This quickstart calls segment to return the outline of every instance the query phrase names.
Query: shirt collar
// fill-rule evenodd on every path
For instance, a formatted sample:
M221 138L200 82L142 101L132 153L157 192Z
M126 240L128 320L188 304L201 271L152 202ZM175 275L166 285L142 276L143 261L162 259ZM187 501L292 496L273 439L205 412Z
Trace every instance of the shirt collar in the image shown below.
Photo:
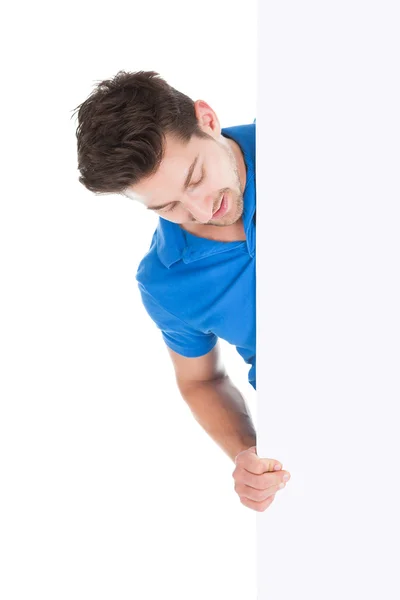
M160 217L156 232L157 236L157 252L160 259L168 269L176 262L181 259L186 263L192 262L209 255L229 250L243 242L219 242L195 236L184 230L177 224ZM222 136L232 139L238 143L242 150L246 167L246 183L244 193L244 200L243 221L249 255L253 257L255 253L255 229L253 221L256 208L255 151L256 134L255 123L246 125L234 126L221 129Z

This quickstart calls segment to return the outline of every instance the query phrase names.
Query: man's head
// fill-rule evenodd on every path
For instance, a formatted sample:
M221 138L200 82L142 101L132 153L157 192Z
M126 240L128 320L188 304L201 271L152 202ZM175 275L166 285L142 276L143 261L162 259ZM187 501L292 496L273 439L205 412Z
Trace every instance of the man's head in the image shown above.
M231 225L241 217L243 210L243 194L246 175L243 158L238 144L221 135L221 128L216 114L203 100L194 101L169 85L155 72L126 73L121 71L111 80L101 82L87 100L78 107L78 125L77 132L79 181L88 189L97 194L120 194L136 200L163 218L179 224L204 224L222 226ZM227 210L224 215L213 217L214 213L220 208L222 197Z

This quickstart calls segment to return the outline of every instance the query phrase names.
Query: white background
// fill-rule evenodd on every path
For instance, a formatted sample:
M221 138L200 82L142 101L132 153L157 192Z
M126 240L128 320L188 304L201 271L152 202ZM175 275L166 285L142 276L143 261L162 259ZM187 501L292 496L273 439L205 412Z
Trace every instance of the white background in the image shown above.
M258 516L258 600L282 600L300 598L310 600L399 599L400 527L399 442L400 364L400 9L398 1L343 1L329 2L259 2L257 148L257 262L257 357L258 453L282 461L292 478L267 511Z
M199 426L176 389L172 366L160 334L144 310L135 281L137 265L148 249L158 219L132 201L115 196L96 197L78 182L74 108L89 96L96 82L113 77L119 71L154 70L193 99L203 99L214 108L223 127L253 122L256 116L256 2L228 1L216 2L139 2L20 3L3 15L2 54L2 169L0 235L1 268L0 545L0 597L4 600L151 599L169 597L196 600L250 599L256 597L256 513L243 506L233 488L234 464ZM247 381L248 367L233 348L220 341L229 374L254 412L256 394Z

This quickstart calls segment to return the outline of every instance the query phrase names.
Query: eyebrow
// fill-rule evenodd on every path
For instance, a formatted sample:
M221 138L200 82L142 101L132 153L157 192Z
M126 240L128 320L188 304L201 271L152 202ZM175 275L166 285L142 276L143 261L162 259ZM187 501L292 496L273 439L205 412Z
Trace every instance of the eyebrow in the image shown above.
M195 158L190 167L189 166L188 174L185 180L182 190L184 193L188 187L194 170L196 165L199 158L199 153ZM149 210L158 210L163 208L173 203L173 201L168 202L168 203L161 205L149 207L145 207Z

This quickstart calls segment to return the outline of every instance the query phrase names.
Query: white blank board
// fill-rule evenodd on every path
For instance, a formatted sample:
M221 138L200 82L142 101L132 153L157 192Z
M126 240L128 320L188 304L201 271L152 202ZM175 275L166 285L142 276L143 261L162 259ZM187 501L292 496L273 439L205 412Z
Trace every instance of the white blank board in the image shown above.
M257 574L258 600L304 598L308 600L399 599L400 529L400 491L398 469L400 453L400 3L393 1L259 2L258 27L257 192L257 375L258 455L279 459L292 478L265 513L257 513Z

